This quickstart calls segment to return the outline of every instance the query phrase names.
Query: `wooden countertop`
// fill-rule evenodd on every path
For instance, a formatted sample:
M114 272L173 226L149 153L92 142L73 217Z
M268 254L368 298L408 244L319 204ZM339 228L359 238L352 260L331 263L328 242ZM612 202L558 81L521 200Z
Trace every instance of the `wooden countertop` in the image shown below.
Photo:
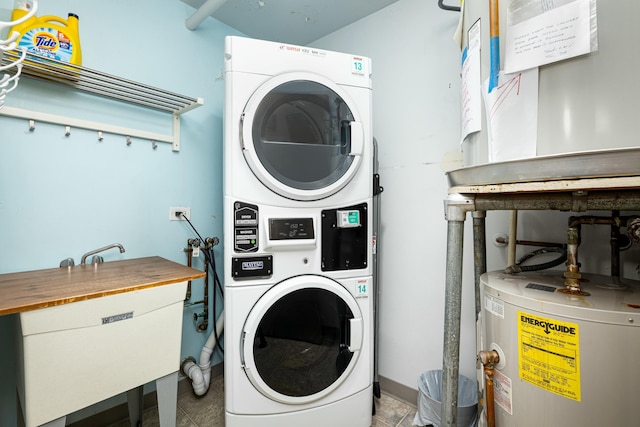
M158 257L148 257L135 259L74 266L5 274L0 274L0 315L8 314L58 305L163 285L201 278L205 276L204 272Z

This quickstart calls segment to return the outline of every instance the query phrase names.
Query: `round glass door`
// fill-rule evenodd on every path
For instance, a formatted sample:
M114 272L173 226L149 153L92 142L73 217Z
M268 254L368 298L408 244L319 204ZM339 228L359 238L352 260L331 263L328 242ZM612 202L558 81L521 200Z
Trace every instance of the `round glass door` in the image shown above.
M296 73L272 78L260 87L252 96L245 109L241 126L244 154L250 167L263 184L275 192L285 197L297 200L315 200L327 197L341 189L352 177L358 167L364 139L361 123L345 94L337 85L316 75L304 73Z
M362 343L363 331L362 319L356 301L342 285L329 279L315 276L299 276L282 282L274 287L260 299L248 317L243 333L242 347L243 365L252 384L264 395L274 400L286 403L307 403L321 398L339 386L349 374L357 360Z

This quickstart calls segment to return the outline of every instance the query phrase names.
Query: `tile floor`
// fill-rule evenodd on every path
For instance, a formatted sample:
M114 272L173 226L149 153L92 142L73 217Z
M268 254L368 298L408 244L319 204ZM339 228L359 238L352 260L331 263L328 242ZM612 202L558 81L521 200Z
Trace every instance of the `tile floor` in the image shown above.
M196 398L192 392L188 391L180 394L178 398L177 419L177 427L224 427L224 410L223 377L218 377L212 381L209 392L203 398ZM382 393L381 399L376 399L376 413L373 418L372 427L411 427L416 411L415 407ZM143 423L144 427L159 426L157 407L148 409L144 412ZM108 427L129 427L129 420L123 420ZM334 426L338 427L350 427L348 426Z

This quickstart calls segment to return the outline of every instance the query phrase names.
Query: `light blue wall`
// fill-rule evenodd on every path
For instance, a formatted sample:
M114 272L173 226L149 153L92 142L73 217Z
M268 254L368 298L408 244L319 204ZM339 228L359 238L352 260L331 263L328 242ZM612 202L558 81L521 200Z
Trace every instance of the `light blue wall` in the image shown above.
M36 122L36 130L29 133L27 121L0 116L0 273L57 267L62 258L73 257L78 264L83 253L116 241L127 249L123 255L114 250L103 253L106 262L157 255L186 265L185 246L188 238L195 236L185 222L169 221L169 208L174 205L191 207L191 219L201 235L222 238L222 119L224 84L222 78L224 36L238 32L210 18L195 31L186 30L184 22L195 10L177 0L103 1L59 0L41 2L38 15L55 15L65 17L69 11L79 15L84 66L185 95L204 98L205 105L182 116L181 152L172 152L170 144L160 142L154 151L149 141L136 139L127 147L124 137L106 134L102 142L97 141L97 132L73 129L67 138L62 126ZM6 104L10 106L170 134L170 115L86 95L24 78L17 89L8 95ZM11 338L11 315L0 318L0 425L15 425L15 384ZM198 357L208 334L196 333L192 318L197 308L185 309L182 354ZM201 299L203 284L202 280L193 283L194 299ZM9 0L0 0L0 12L6 13L13 3ZM222 267L221 244L217 249L217 265ZM199 259L193 266L203 269Z

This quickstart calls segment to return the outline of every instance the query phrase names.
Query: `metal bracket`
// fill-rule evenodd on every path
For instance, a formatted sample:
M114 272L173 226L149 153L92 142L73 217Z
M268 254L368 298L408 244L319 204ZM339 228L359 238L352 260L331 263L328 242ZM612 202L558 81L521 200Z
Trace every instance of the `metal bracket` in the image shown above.
M587 201L588 191L581 190L572 192L572 206L571 210L574 212L585 212L587 209Z
M384 189L380 184L380 175L376 172L373 176L373 194L374 196L378 196L380 194L384 191Z
M454 193L449 195L447 199L444 201L445 213L445 219L448 221L464 221L466 217L466 213L470 211L475 211L475 197L466 196L458 193Z

